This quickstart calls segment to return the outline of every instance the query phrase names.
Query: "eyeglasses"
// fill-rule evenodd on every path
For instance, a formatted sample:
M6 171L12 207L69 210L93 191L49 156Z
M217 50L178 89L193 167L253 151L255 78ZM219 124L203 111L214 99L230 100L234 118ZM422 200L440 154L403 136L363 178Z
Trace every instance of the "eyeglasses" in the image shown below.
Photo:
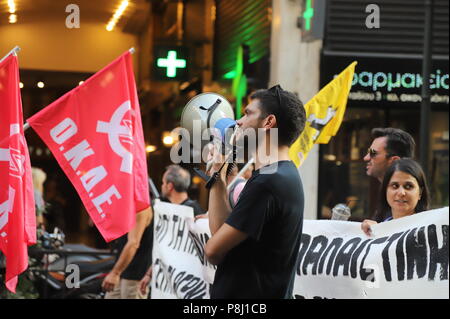
M371 148L368 148L367 155L368 153L371 159L375 158L378 154L380 154L379 152ZM387 157L391 157L392 155L387 153L386 156Z
M371 159L372 159L376 157L379 153L375 150L371 148L368 148L367 155L368 153Z

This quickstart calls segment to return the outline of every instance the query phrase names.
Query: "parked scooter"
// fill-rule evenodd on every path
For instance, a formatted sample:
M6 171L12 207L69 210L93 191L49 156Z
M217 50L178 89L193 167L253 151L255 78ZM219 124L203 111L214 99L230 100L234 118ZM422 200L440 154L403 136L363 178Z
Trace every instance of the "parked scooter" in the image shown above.
M105 250L100 250L79 244L64 244L64 235L60 230L56 229L52 234L45 232L39 236L39 245L29 248L30 264L28 271L28 276L33 282L41 298L60 299L100 299L104 296L101 286L103 280L113 267L116 260L115 253Z

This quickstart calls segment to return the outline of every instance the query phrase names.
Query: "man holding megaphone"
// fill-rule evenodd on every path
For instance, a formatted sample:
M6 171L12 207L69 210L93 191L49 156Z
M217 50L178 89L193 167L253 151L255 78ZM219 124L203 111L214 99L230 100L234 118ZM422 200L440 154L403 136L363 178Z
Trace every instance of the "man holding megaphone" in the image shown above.
M295 94L284 90L278 85L270 89L257 91L251 95L250 102L245 109L245 115L237 123L238 129L242 134L237 136L238 142L246 137L255 139L254 143L246 143L247 150L254 159L255 170L245 186L234 208L230 208L227 193L225 157L219 151L214 154L215 160L211 170L218 173L210 188L209 205L209 224L212 235L205 247L205 253L208 260L218 266L211 292L211 298L292 298L292 293L303 222L304 197L302 183L296 166L290 159L288 153L290 145L298 138L305 125L305 110L302 103Z

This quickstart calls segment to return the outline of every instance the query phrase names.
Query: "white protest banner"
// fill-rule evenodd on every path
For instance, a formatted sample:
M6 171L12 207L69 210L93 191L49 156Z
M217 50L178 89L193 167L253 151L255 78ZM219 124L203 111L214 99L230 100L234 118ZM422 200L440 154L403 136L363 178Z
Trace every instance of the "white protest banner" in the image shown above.
M373 234L370 238L361 231L360 223L325 220L304 220L302 242L299 252L300 261L296 273L293 295L297 298L377 299L382 298L449 298L449 285L448 272L449 268L448 239L449 209L445 208L425 212L372 226ZM209 285L213 282L215 267L207 262L203 252L205 243L211 237L207 219L200 219L194 222L192 210L188 207L163 203L155 206L155 234L153 256L155 262L152 285L152 298L209 298Z
M151 295L152 299L209 299L209 283L203 279L203 266L201 260L204 260L203 250L203 246L199 245L200 241L192 239L189 230L189 225L194 224L193 208L187 206L179 205L156 201L154 208L154 233L153 256L153 273L151 285ZM203 255L197 254L200 248ZM201 230L197 235L201 239ZM201 241L202 245L207 241Z
M300 252L300 261L295 282L294 293L296 298L368 298L372 299L389 298L449 298L449 289L448 270L449 266L448 241L449 211L448 207L425 212L379 224L372 227L373 233L370 238L361 232L360 223L336 221L305 221Z
M203 219L198 219L194 222L189 222L189 232L190 236L194 242L197 253L198 258L202 266L202 276L206 282L212 285L214 281L215 272L217 267L214 265L208 262L204 253L204 248L211 235L209 227L209 222L208 218L201 218ZM208 294L209 297L209 291Z

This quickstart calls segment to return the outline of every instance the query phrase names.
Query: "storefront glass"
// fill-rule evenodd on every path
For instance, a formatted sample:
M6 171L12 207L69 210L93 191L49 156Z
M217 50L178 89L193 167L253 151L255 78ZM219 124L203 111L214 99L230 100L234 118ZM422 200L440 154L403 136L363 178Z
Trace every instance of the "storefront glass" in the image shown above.
M329 144L320 146L318 218L329 218L332 207L339 203L346 203L352 208L352 220L359 221L372 216L379 202L378 193L380 185L378 181L366 175L366 165L363 159L372 141L371 130L377 127L393 127L402 129L411 134L416 142L415 156L417 161L420 153L420 88L421 84L420 61L408 59L403 60L395 59L336 57L325 56L322 60L321 86L323 86L354 60L359 61L357 68L343 123L339 131ZM432 102L430 121L429 157L428 162L429 170L427 177L431 193L431 202L432 208L448 206L449 131L448 76L448 60L444 61L435 61L431 86Z

